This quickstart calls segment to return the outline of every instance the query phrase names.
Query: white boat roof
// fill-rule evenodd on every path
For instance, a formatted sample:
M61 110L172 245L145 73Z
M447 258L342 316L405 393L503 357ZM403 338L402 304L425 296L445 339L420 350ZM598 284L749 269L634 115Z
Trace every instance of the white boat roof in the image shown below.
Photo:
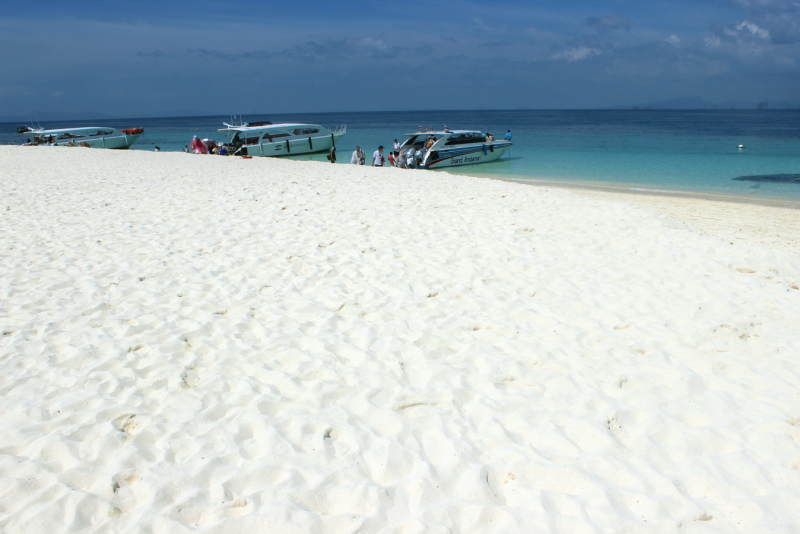
M105 130L111 129L112 130L117 130L112 127L101 127L84 127L74 128L54 129L50 130L34 129L22 133L25 134L35 134L39 135L43 134L48 135L64 133L71 132L90 131Z
M414 133L405 134L407 137L419 135L449 135L470 133L474 133L481 134L481 132L477 130L450 130L446 131L422 131Z
M246 126L242 125L238 126L234 125L226 125L226 127L217 131L250 131L281 128L282 129L288 128L307 127L312 127L323 128L319 125L313 124L291 123L281 123L279 124L253 126Z

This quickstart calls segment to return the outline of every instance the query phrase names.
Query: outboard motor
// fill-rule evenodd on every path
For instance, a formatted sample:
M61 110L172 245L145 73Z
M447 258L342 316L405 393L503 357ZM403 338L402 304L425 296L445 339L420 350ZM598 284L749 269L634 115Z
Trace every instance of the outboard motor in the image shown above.
M415 161L417 165L418 166L422 166L422 164L424 160L425 155L425 151L422 149L418 149L415 154Z

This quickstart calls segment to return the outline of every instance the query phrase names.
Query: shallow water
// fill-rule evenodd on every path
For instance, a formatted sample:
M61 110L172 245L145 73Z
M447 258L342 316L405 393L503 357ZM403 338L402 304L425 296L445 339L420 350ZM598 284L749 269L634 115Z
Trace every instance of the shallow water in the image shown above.
M452 129L477 129L501 137L508 129L512 130L514 145L508 157L493 163L451 169L444 172L477 176L492 176L536 181L549 180L645 190L671 190L800 200L800 181L782 184L767 181L733 180L745 176L800 173L800 110L709 110L685 111L639 110L611 111L604 110L552 111L511 110L507 111L430 111L408 112L329 113L245 116L244 121L264 120L320 124L329 127L347 123L348 133L339 143L339 163L348 163L354 146L359 145L370 155L380 144L390 148L393 140L420 128L440 129L445 125ZM94 125L112 125L119 128L143 126L146 134L133 148L139 150L153 150L155 146L168 151L178 151L194 136L225 139L217 130L230 116L58 122L43 124L47 128ZM26 137L16 133L14 124L0 124L0 144L22 142ZM325 153L291 158L325 161Z

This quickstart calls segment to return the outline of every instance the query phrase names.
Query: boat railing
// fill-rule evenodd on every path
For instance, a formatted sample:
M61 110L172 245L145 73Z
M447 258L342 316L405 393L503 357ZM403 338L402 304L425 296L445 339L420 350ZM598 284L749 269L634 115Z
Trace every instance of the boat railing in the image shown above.
M345 134L347 129L347 124L342 124L344 125L340 125L335 128L331 130L331 133L336 136L343 135Z

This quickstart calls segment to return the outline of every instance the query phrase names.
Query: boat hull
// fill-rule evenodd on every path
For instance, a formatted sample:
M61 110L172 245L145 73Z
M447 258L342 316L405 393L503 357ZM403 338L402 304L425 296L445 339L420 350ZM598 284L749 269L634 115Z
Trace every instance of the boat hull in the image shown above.
M244 147L236 154L251 156L278 157L281 156L292 156L330 151L334 144L334 142L338 142L346 134L333 134L333 135L304 138L297 138L281 141L277 141L269 143L262 143L258 145L249 145Z
M506 154L513 143L507 142L500 143L489 143L481 145L475 145L456 147L449 149L433 151L428 157L423 167L427 169L437 169L456 166L470 165L489 162L497 160Z
M92 148L121 149L127 149L142 137L142 133L130 135L106 136L81 138L72 140L75 146L83 146L84 141ZM68 139L56 141L57 146L67 146L71 140Z

